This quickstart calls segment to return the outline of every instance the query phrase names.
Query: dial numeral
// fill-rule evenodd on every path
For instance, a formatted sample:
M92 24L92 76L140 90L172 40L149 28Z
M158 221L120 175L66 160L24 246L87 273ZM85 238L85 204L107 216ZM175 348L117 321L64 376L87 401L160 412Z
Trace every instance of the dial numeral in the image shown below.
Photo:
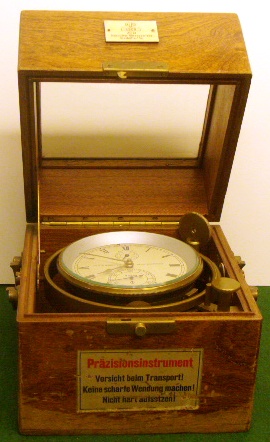
M105 248L100 248L99 250L104 253L106 254L110 252Z

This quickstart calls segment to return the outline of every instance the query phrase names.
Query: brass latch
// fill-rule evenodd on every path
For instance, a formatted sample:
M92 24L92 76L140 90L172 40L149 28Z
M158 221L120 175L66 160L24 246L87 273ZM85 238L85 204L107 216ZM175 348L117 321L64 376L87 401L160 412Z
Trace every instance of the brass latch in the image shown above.
M142 337L148 334L166 334L173 333L176 329L176 323L175 319L168 319L158 318L150 319L146 318L140 319L107 319L107 332L110 334L125 334L132 335L134 334L140 337Z
M168 74L168 67L166 64L159 62L150 62L142 61L138 62L126 61L121 62L104 62L102 66L103 66L103 70L106 75L109 76L117 77L124 80L130 77L134 78L149 77L166 77Z

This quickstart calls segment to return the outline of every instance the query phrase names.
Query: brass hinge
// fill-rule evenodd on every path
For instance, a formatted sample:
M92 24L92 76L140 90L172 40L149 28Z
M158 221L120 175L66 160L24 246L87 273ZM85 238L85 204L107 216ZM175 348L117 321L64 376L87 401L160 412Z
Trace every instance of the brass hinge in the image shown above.
M109 76L117 77L124 80L130 77L134 78L147 77L166 77L169 71L167 65L163 63L159 62L134 61L124 61L120 62L104 62L102 66L105 74Z
M88 228L95 227L122 228L138 228L143 227L147 228L156 227L169 227L173 228L178 226L179 222L177 221L42 221L41 224L43 226L67 226L90 227Z

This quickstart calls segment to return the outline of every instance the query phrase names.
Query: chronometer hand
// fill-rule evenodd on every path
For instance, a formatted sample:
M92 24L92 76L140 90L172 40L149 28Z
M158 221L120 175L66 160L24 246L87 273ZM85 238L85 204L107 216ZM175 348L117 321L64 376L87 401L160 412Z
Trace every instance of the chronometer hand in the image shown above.
M128 268L132 268L134 265L133 261L129 258L123 259L121 259L110 257L99 255L93 254L88 252L84 252L80 254L86 255L95 256L93 257L103 258L120 262L124 263L124 267Z
M103 258L112 260L120 262L124 262L126 260L114 258L101 255L97 255L92 253L86 252L82 252L81 255L92 256L100 258Z
M113 267L115 268L105 269L105 270L98 273L99 275L102 274L108 274L116 270L126 268L133 268L134 266L134 265L133 261L129 258L121 259L110 257L105 256L101 255L97 255L89 252L83 252L80 254L92 256L100 258L103 258L111 260L116 261L123 263L121 266Z
M118 266L113 268L107 269L98 273L98 275L103 274L108 274L116 270L123 269L127 267L124 265L120 265L122 266Z

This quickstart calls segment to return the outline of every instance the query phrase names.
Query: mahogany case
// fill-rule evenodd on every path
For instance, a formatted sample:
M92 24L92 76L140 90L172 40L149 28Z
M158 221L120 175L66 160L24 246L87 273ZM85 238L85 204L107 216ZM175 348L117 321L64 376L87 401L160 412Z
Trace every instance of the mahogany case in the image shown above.
M170 13L142 13L38 11L23 11L21 16L18 72L23 160L27 222L24 248L19 272L17 317L19 333L19 429L24 434L104 434L201 432L235 432L248 430L251 422L262 318L251 290L235 257L218 223L222 209L251 81L251 71L238 17L234 14ZM44 263L55 252L82 237L111 230L142 230L178 237L178 220L187 212L198 212L213 223L211 240L202 250L226 275L240 282L241 287L235 295L234 306L228 311L201 311L197 310L132 313L110 312L80 312L54 306L48 301L44 279ZM126 157L90 158L47 157L43 154L42 113L41 91L44 83L69 83L159 85L210 85L198 154L191 158L158 158ZM97 354L101 359L114 352L147 357L151 354L168 356L170 351L179 351L179 358L187 351L201 351L202 359L197 377L198 388L191 407L185 395L180 399L185 405L176 407L165 404L120 407L111 402L102 409L91 404L82 410L79 403L84 397L79 391L78 378L85 375L80 369L79 359L85 352L89 360ZM104 20L156 21L159 38L159 42L109 42L105 39ZM174 321L173 331L166 333L148 332L142 338L131 332L107 332L110 323L145 323L147 329L155 321L159 323ZM115 369L114 374L129 379L127 373ZM132 370L132 376L147 376L140 370ZM108 396L110 401L116 401L117 395ZM102 388L113 384L107 379ZM99 400L93 393L93 402Z

